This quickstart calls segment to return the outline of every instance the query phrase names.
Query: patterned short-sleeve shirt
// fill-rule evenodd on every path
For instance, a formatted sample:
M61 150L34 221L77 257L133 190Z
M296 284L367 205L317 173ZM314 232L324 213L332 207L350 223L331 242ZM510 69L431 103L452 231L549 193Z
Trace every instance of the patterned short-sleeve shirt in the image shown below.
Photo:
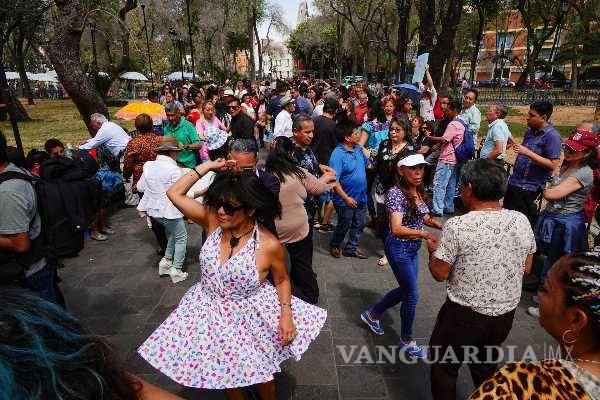
M444 226L439 246L434 255L438 259L451 265L452 269L447 284L447 292L450 300L485 315L495 316L504 314L516 308L520 298L526 257L536 251L536 244L530 223L522 213L505 209L498 211L473 211L461 216L449 219Z
M401 213L403 216L402 221L402 225L412 229L420 230L423 229L424 221L424 217L429 213L429 209L425 202L417 205L419 211L416 218L408 218L407 215L408 203L404 192L399 187L395 186L386 191L385 202L386 209L389 215L395 212ZM399 237L395 239L402 240Z

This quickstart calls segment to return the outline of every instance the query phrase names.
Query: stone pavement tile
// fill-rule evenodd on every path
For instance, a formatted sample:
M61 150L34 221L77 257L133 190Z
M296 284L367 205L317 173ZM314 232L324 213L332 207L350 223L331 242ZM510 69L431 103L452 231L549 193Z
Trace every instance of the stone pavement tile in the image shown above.
M83 325L93 333L93 334L105 336L108 335L114 335L118 333L118 328L111 324L112 317L106 316L96 316L94 317L83 318L82 321Z
M367 337L363 338L333 338L333 350L337 367L342 366L373 365L377 360L376 350L370 338Z
M173 307L173 309L178 305L181 299L189 289L189 288L185 286L183 287L177 286L173 288L168 288L164 293L160 300L159 304L166 307Z
M146 324L146 322L153 314L143 314L123 314L117 315L110 321L111 325L116 326L117 332L125 334L140 334Z
M384 380L378 367L374 366L344 366L338 368L339 384L340 392L342 399L350 399L363 398L367 399L387 397L387 391Z
M331 332L322 331L304 354L299 362L291 361L284 365L283 370L288 374L293 376L297 385L337 385L337 378L333 353Z
M300 385L295 387L293 398L295 400L338 400L338 389L337 385Z
M332 332L333 338L340 339L346 338L349 339L361 339L368 340L372 334L358 316L356 318L350 319L339 317L333 317L329 318L329 321Z
M124 301L127 306L127 310L124 314L143 314L150 315L159 302L160 298L157 298L157 296L149 295L139 295L135 294L127 297Z
M137 348L139 344L139 333L117 333L119 334L105 336L104 338L115 350L122 360L126 360L130 358L133 354Z
M112 280L114 278L114 274L110 273L102 273L94 272L87 275L81 282L81 286L92 287L104 287L108 285Z
M332 317L341 317L349 319L353 319L359 317L362 312L366 310L366 305L364 301L361 297L330 297L327 299L328 311L328 315Z
M428 400L432 399L431 392L429 385L416 385L403 375L401 378L386 378L385 382L390 399L399 400ZM423 376L419 376L417 382L423 382Z

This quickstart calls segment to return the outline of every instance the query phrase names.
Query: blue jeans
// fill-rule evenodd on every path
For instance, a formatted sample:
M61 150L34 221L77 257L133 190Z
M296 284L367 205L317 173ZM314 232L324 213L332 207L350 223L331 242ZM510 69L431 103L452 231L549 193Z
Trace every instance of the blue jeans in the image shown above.
M433 182L433 189L432 212L437 214L450 213L454 213L454 199L456 183L456 165L447 163L443 161L439 161L437 165Z
M177 269L182 269L186 257L187 235L186 223L183 218L174 219L156 218L159 223L165 227L167 238L167 245L165 251L165 258L173 261L173 267Z
M341 245L347 233L348 233L348 239L345 247L343 251L344 254L353 254L357 249L361 234L364 227L367 208L366 207L366 203L358 203L356 208L352 208L345 206L335 205L335 209L338 217L337 225L331 239L330 244L330 248L339 248Z
M59 305L65 308L65 301L61 290L58 285L59 279L57 272L57 268L56 264L52 262L48 262L46 266L39 271L28 277L24 278L23 283L22 281L23 286L34 292L44 299Z
M388 309L402 302L400 310L401 320L401 338L406 341L413 338L413 333L412 329L415 317L415 312L419 297L418 286L418 251L420 247L420 241L400 241L396 239L391 235L388 235L385 242L385 251L388 261L398 283L399 287L388 292L378 303L371 307L370 312L372 316L377 318L381 315Z

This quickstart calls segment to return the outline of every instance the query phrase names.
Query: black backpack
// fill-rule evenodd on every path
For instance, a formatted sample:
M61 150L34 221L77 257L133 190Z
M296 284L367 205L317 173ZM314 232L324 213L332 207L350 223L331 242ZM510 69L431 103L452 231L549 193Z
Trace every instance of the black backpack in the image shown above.
M84 246L84 232L93 221L100 206L101 196L101 187L94 177L96 167L91 166L89 160L72 159L60 157L44 161L40 167L40 178L34 177L25 173L10 171L0 174L0 184L11 179L21 179L30 182L34 187L37 198L37 210L41 220L41 235L35 240L36 246L26 255L20 255L13 257L21 260L21 268L27 268L32 262L44 257L53 260L61 258L77 256ZM2 257L6 262L7 256Z

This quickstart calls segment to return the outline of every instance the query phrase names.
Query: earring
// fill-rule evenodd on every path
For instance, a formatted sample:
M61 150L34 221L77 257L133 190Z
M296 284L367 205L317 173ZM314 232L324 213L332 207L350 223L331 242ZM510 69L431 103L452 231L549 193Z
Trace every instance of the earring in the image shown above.
M577 341L577 337L573 332L571 329L568 329L564 331L562 335L562 342L567 345L571 345L575 343ZM569 334L573 335L573 339L571 340L567 340L566 336L568 335Z

